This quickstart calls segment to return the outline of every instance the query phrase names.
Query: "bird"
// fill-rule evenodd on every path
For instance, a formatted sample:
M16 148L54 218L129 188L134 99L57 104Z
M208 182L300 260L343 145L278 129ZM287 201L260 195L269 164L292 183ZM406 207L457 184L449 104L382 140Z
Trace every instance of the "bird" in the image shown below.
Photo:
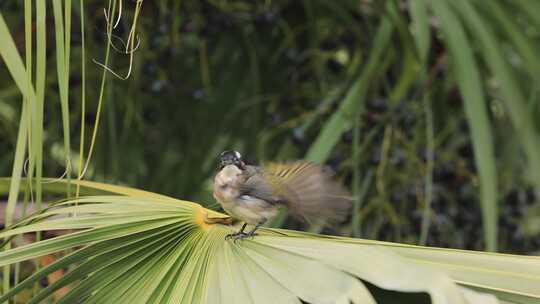
M255 236L258 228L269 220L277 216L281 207L286 207L293 216L305 222L324 225L340 223L344 221L351 207L352 198L349 192L339 183L334 179L332 170L324 166L303 160L270 163L262 166L247 165L238 151L228 150L220 153L218 169L213 181L213 195L227 214L244 222L239 231L225 236L236 240ZM248 232L244 231L248 224L254 228Z

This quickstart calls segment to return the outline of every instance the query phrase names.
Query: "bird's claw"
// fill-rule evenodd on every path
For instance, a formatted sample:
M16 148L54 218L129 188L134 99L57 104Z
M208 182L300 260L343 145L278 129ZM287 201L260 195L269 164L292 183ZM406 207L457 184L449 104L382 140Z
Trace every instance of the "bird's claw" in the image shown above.
M243 235L247 235L247 233L243 232L235 232L237 233L232 233L225 236L226 241L227 240L232 238L235 239L236 239L242 236Z
M258 234L254 232L244 233L246 232L235 232L237 233L232 233L227 235L225 238L227 240L232 238L235 243L237 242L235 241L241 240L245 238L251 238Z

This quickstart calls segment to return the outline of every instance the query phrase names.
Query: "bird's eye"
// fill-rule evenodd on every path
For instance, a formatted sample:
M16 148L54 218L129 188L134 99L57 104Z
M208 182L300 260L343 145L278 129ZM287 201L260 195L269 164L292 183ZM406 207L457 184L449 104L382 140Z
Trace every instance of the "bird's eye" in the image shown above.
M223 190L227 188L228 185L226 184L222 184L221 186L220 184L220 189L224 189Z

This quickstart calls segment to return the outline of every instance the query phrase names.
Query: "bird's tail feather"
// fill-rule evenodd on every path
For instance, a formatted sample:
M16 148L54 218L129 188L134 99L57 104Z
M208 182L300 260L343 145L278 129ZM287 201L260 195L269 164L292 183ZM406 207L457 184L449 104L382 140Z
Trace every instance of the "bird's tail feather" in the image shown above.
M292 214L296 217L314 224L335 224L343 221L350 210L352 202L352 198L348 191L339 183L334 180L333 172L329 169L323 166L304 161L297 161L292 163L274 164L268 168L268 172L274 176L277 181L285 191L282 192L286 199L286 203Z

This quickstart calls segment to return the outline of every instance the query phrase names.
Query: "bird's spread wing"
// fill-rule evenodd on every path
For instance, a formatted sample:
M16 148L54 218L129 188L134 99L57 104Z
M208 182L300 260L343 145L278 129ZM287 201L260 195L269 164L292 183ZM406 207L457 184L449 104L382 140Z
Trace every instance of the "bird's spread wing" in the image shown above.
M271 163L265 166L248 178L242 187L249 195L257 197L272 203L281 203L287 205L293 214L302 219L312 222L320 222L335 223L343 220L346 216L352 201L350 195L340 184L333 180L333 173L325 167L304 161L297 161L285 163Z
M286 197L280 190L279 181L275 179L275 177L265 172L261 168L256 170L248 170L248 175L244 183L240 187L240 192L242 195L246 195L258 198L268 202L272 204L284 204Z

